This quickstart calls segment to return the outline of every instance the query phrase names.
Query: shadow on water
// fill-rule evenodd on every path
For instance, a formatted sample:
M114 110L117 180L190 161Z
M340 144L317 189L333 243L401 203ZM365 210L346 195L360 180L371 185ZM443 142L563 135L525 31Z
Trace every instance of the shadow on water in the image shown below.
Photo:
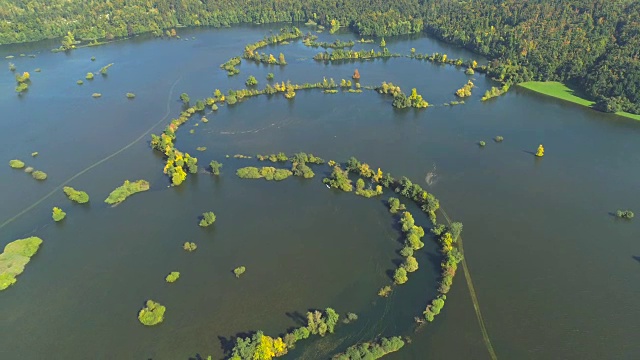
M301 326L303 326L307 325L307 320L305 316L296 310L295 312L286 312L285 315Z
M632 258L639 262L640 262L640 256L632 256Z

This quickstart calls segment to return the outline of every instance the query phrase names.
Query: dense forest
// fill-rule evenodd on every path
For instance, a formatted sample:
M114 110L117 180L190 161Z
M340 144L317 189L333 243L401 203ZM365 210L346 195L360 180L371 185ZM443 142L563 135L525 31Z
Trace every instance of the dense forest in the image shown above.
M69 31L78 39L113 39L151 31L160 36L167 30L182 26L206 26L221 27L239 23L303 22L310 20L333 29L345 27L365 36L387 36L423 32L470 49L491 59L487 71L489 75L508 84L531 80L554 80L568 82L578 86L596 102L599 109L610 112L622 110L640 114L640 2L631 0L402 0L393 1L373 0L218 0L157 0L153 1L131 0L100 1L96 0L0 0L0 44L30 41L66 36Z

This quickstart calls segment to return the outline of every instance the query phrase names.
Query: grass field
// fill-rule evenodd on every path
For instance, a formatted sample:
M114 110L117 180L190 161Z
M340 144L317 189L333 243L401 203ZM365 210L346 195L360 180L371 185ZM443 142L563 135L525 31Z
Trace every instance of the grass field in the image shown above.
M519 86L545 95L550 96L591 108L594 102L574 95L574 91L561 82L542 82L532 81L518 84ZM617 112L616 115L622 116L636 120L640 120L640 115L637 115L624 112Z

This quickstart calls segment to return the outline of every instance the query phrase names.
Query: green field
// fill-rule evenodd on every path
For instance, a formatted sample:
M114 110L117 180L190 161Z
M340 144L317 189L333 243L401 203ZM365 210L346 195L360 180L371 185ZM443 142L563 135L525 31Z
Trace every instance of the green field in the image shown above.
M518 84L519 86L539 93L557 98L591 108L594 102L574 95L574 91L561 82L545 82L531 81L529 82L525 82ZM622 116L636 120L640 120L640 115L637 115L625 112L617 112L616 115Z

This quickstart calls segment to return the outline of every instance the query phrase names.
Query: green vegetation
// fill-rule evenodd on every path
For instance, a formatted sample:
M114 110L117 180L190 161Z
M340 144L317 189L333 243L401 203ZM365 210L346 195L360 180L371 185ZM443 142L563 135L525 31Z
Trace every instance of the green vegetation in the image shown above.
M186 251L191 252L196 250L197 249L197 245L195 243L191 242L185 242L183 246L183 249Z
M400 336L389 338L383 338L378 341L371 343L366 342L364 343L354 345L350 347L344 352L333 356L331 360L359 360L364 359L371 360L378 359L390 353L400 350L405 343Z
M259 169L255 167L245 167L237 170L236 175L241 178L252 179L256 179L263 178L267 180L274 180L279 181L283 180L287 178L293 174L292 172L286 169L277 169L273 167L263 167Z
M47 174L45 172L37 170L36 170L31 173L31 174L34 179L41 181L45 180L47 178Z
M126 93L126 97L129 99L133 99L137 96L133 93Z
M216 161L211 161L210 163L211 173L214 175L220 175L220 170L223 166L224 165Z
M484 141L479 141L478 144L480 147L484 147L486 144L486 142Z
M245 83L248 86L256 86L258 83L257 79L252 75L250 76L249 76Z
M10 160L9 164L11 168L17 169L21 169L25 167L25 163L23 161L15 159L11 160Z
M383 195L382 194L383 190L381 185L376 185L375 189L368 188L370 189L365 189L365 184L364 180L360 178L356 182L356 192L355 190L356 195L358 195L369 198L375 196Z
M39 155L39 153L37 152L32 152L31 155L33 157L35 157Z
M205 147L197 147L196 149L197 151L201 151L202 153L202 151L206 151L207 148Z
M399 285L402 284L406 283L408 281L407 272L403 267L398 267L395 271L393 278L394 279L394 283Z
M291 158L292 166L292 171L293 175L301 177L308 179L312 178L316 175L312 170L306 163L319 164L324 164L324 159L317 157L312 154L307 154L303 152L294 154Z
M383 48L386 47L386 42L384 38L384 36L381 40L379 45Z
M470 79L464 86L456 91L455 95L458 97L462 98L471 96L471 90L474 86L474 84Z
M186 105L188 105L190 101L190 99L187 93L182 93L180 96L180 100Z
M630 210L617 210L616 213L616 217L621 218L627 219L631 219L634 217L634 213Z
M378 296L384 297L388 297L391 293L393 291L391 287L392 286L385 286L381 288L378 293Z
M16 277L23 272L26 265L30 260L33 255L35 255L43 241L37 237L30 237L28 238L15 240L6 245L3 252L0 255L0 290L4 290L17 282Z
M95 56L93 56L89 59L92 61L95 61L96 60Z
M226 62L220 65L220 69L221 68L226 71L228 76L232 76L240 73L239 69L237 69L237 67L241 62L241 58L239 57L233 57Z
M110 193L107 199L105 199L105 203L113 205L118 204L122 202L128 197L136 193L145 191L149 190L150 185L148 181L143 180L139 180L132 182L125 180L122 186L118 187Z
M496 136L495 138L494 136L494 141L498 143L503 141L505 139L501 136Z
M28 173L32 173L34 170L34 168L32 167L26 167L24 170L24 172Z
M147 300L146 305L143 309L140 310L138 317L139 321L144 325L149 326L157 325L163 321L166 307L158 303L151 300Z
M266 79L269 80L273 80L274 78L274 74L272 73L268 73Z
M325 49L329 48L336 49L341 49L353 47L356 43L354 41L350 41L346 42L338 39L331 43L327 42L318 42L316 41L318 37L316 35L312 35L308 34L303 39L303 43L305 46L317 48L317 47L321 47Z
M353 186L351 181L348 176L348 171L341 169L338 165L334 166L331 174L329 178L324 178L323 183L328 185L332 188L339 189L346 192L349 192L353 190Z
M112 63L109 64L103 67L99 70L100 74L104 76L107 75L108 69L114 64Z
M90 73L87 73L85 78L88 80L93 80L94 78L94 74L92 72L88 72Z
M17 85L15 91L20 94L20 93L24 92L28 89L30 82L31 84L30 78L30 74L27 72L23 72L23 74L21 75L16 75L15 77Z
M52 217L54 221L58 222L62 220L66 217L66 213L61 209L57 207L53 207L52 213Z
M260 161L264 161L268 160L275 163L276 162L287 162L289 159L284 152L280 152L277 154L263 155L259 154L255 157Z
M429 106L428 102L423 99L421 95L418 94L416 88L413 88L410 96L408 97L401 91L400 87L390 83L383 82L379 87L375 88L376 91L381 94L393 96L393 101L392 105L396 108L402 109L410 107L417 108L425 108Z
M16 70L16 67L14 63L9 62L8 66L10 71L12 72Z
M176 271L172 272L166 276L165 281L168 283L173 283L178 280L180 276L180 272L174 272Z
M493 98L506 94L510 87L509 84L504 84L501 88L493 87L489 90L487 90L481 99L481 101L486 101L492 98Z
M246 270L246 268L244 266L239 266L233 270L233 272L238 279L242 274L244 274Z
M76 83L79 85L83 85L85 83L81 80L78 80Z
M574 94L574 91L561 82L550 81L546 82L534 81L519 83L519 86L539 93L557 98L591 108L596 107L596 102L585 99ZM636 120L640 120L640 115L632 114L621 110L621 109L612 107L609 112L613 112L619 115Z
M343 319L343 323L348 324L354 321L358 320L358 315L354 313L348 312L350 313L347 313L345 318Z
M64 188L63 186L63 191L67 196L70 200L80 204L87 203L89 200L89 196L86 192L82 191L75 190L75 189L71 187L65 186Z
M103 95L100 93L93 93L92 96L94 98L99 98Z
M279 34L268 36L257 42L245 46L245 49L242 57L255 62L268 64L271 65L287 65L284 55L281 52L277 60L273 54L258 53L256 50L265 47L270 44L284 43L294 39L300 38L302 35L301 31L295 27L290 27L286 28L282 28Z
M203 227L207 227L211 225L215 222L216 218L215 214L214 213L209 211L210 212L204 212L201 219L199 223L199 226Z
M368 50L358 50L360 51L350 50L336 49L331 52L327 52L327 51L319 53L314 56L314 60L321 61L329 61L329 62L345 60L363 60L379 58L384 58L401 57L402 55L395 53L390 53L388 48L384 47L382 51L377 51L377 53L374 49Z
M296 342L308 338L311 334L323 336L329 333L333 333L338 322L339 316L333 309L327 308L324 312L316 311L307 313L307 325L302 327L296 328L281 337L273 338L264 334L261 330L249 337L245 338L237 338L229 359L234 360L267 359L284 356L291 349L295 347Z
M470 67L466 69L465 72L466 75L473 75L475 74L475 70L474 72L473 68Z

